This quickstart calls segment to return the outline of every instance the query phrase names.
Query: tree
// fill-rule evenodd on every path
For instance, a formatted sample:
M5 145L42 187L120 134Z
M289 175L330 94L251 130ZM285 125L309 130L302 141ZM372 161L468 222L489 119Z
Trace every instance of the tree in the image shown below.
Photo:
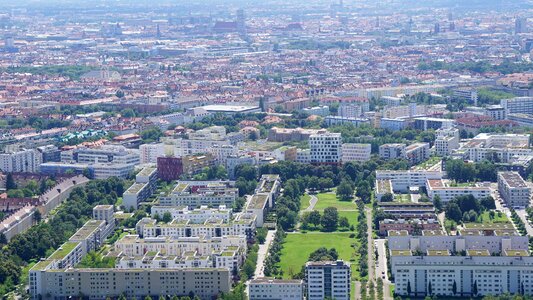
M33 218L36 223L40 222L42 218L41 212L37 209L36 209L34 213Z
M324 211L324 212L321 219L321 224L326 231L332 231L336 230L338 222L338 212L336 208L334 207L327 207Z
M348 218L343 216L339 218L339 222L338 223L339 227L344 228L349 228L350 225L349 222Z
M411 295L412 290L410 281L408 281L407 288L407 294L410 295Z
M0 233L0 245L4 245L8 243L7 239L4 233Z
M17 185L15 181L14 180L12 173L8 173L6 177L6 189L9 190L13 189L17 189Z
M117 92L115 94L116 97L119 98L123 98L125 95L123 91L121 90L117 90Z
M343 180L337 188L336 194L342 201L346 201L351 199L353 196L354 191L352 185L347 180Z
M472 289L473 296L477 296L478 292L478 290L477 281L474 281Z
M380 202L392 202L394 199L394 195L393 197L392 193L386 193L381 197Z
M441 199L439 195L435 195L433 198L433 204L435 208L438 211L436 212L440 212L442 209L442 203Z
M123 116L121 117L128 118L134 118L136 115L134 110L129 108L124 110L123 110L121 114Z
M432 284L430 280L429 282L428 285L428 294L431 295L433 294L432 288Z
M172 221L172 217L171 213L167 211L163 215L162 220L164 223L168 223Z
M447 218L452 220L456 222L460 222L462 218L463 217L462 212L457 203L453 202L450 202L446 207L445 213Z
M454 295L457 293L457 285L456 281L453 282L452 291Z
M152 300L152 298L148 295L143 299L146 300Z
M321 216L319 211L313 210L313 211L309 213L308 220L308 222L316 227L316 226L320 225L321 220Z

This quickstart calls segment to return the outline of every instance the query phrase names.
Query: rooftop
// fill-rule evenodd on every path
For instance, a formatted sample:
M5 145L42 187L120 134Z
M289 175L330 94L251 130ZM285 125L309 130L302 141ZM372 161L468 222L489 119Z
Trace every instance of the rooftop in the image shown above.
M391 250L391 255L394 256L412 256L412 254L410 250Z
M444 250L427 250L427 255L430 256L450 256L450 252L446 249Z
M49 258L51 260L60 260L66 257L76 246L80 244L79 242L66 242L57 249Z
M471 249L467 250L467 255L470 256L490 256L490 254L488 250L486 249Z

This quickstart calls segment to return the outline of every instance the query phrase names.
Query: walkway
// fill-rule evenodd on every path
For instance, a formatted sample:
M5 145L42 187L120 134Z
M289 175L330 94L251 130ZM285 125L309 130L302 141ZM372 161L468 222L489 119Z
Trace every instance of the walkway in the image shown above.
M258 254L255 272L254 275L255 278L260 278L264 277L264 262L268 253L270 246L273 241L275 236L276 230L269 230L266 237L264 244L259 245Z
M376 286L375 277L374 256L374 252L373 248L374 244L373 240L372 223L372 210L366 206L365 210L367 225L367 255L368 275L369 281L367 282L373 281L374 285L375 286Z

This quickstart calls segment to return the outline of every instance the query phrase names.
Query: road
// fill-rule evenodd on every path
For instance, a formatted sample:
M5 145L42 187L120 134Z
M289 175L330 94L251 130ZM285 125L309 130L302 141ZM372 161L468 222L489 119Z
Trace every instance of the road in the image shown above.
M372 212L370 208L366 207L365 210L367 225L367 242L368 240L367 247L368 247L367 252L368 274L369 282L374 280L374 287L376 283L375 280L374 255L374 251L373 248L374 244L373 240L372 223Z
M377 271L376 276L376 280L381 276L383 280L383 291L384 299L389 300L393 299L389 293L390 289L389 287L391 283L388 278L387 266L386 245L385 247L386 239L376 239L375 243L378 254L376 270Z
M259 244L258 254L255 272L254 276L255 278L259 278L264 277L264 262L268 253L268 250L275 236L276 230L269 230L266 237L264 244L260 245Z

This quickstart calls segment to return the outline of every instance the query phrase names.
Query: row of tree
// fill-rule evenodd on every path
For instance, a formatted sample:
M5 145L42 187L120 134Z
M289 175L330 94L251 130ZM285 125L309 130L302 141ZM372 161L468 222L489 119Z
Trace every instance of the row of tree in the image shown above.
M273 276L276 277L280 277L283 275L283 271L279 267L278 263L280 262L281 252L286 234L282 229L277 229L274 239L269 249L268 255L264 262L264 276L269 277Z

